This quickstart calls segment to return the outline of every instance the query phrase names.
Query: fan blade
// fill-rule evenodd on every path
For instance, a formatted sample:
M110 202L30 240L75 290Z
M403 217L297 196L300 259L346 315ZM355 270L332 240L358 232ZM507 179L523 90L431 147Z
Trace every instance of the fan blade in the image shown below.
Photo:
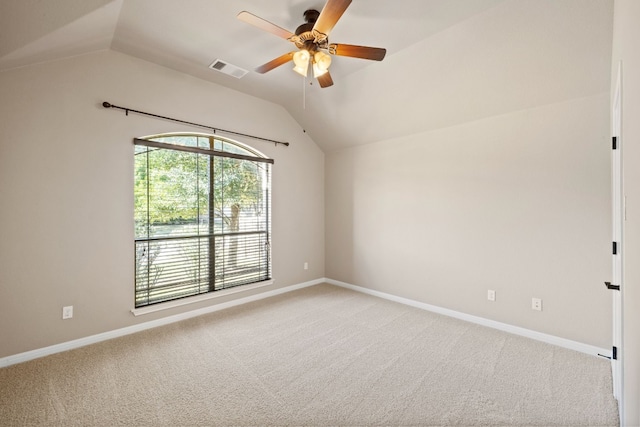
M329 37L329 34L337 22L350 4L352 0L328 0L314 25L313 29Z
M293 33L259 17L250 13L246 11L241 11L237 16L237 18L244 22L282 38L287 39L295 35Z
M343 44L332 44L330 47L330 53L337 55L371 60L382 61L386 54L386 49L382 48L370 47L353 45Z
M294 52L289 52L255 69L256 72L263 74L271 70L292 60Z
M327 71L326 73L318 77L317 79L322 89L333 85L333 81L329 72Z

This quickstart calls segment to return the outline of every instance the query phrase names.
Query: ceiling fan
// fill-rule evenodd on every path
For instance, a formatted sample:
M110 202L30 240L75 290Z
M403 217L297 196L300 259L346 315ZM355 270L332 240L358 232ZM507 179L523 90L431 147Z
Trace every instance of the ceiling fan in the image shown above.
M328 38L332 29L350 4L352 0L328 0L321 12L311 9L304 12L305 23L296 28L295 34L246 11L240 12L236 17L242 21L294 43L299 50L286 53L256 68L256 72L263 74L292 60L295 64L294 71L306 77L310 66L321 87L325 88L334 84L329 71L331 63L331 55L344 56L371 60L382 61L386 54L386 49L381 48L342 44L330 44Z

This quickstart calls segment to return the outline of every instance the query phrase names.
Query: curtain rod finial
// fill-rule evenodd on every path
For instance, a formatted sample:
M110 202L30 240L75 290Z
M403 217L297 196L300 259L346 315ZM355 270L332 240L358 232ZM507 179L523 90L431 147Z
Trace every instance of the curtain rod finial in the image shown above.
M106 108L111 108L112 105L108 102L107 103L106 101L102 103L103 107Z

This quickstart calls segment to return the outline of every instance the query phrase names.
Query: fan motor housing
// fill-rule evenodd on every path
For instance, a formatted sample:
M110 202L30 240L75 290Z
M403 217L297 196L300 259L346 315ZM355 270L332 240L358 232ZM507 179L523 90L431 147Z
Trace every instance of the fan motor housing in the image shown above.
M307 23L300 25L295 31L295 35L300 36L305 33L310 32L311 32L315 24L316 23Z
M295 38L289 39L294 42L299 49L305 49L312 53L316 51L320 48L326 48L327 40L326 36L313 30L314 27L320 14L317 10L309 9L304 12L305 23L297 27L295 31Z

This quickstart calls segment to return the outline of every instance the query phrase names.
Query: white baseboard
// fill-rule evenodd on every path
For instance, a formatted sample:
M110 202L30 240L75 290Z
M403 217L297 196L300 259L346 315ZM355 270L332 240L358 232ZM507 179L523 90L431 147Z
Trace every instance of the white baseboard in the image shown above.
M0 368L73 349L123 336L153 328L169 324L232 307L278 295L311 286L326 282L326 279L322 278L261 293L219 304L166 317L159 319L138 324L123 328L86 337L50 346L5 357L0 359Z
M611 351L586 344L499 322L428 304L382 292L327 278L322 278L269 291L223 303L155 320L54 345L5 357L0 359L0 368L96 343L165 325L270 297L323 283L327 283L385 299L440 314L536 340L595 356L601 355L611 358Z
M467 314L401 297L378 291L327 278L324 282L392 301L436 313L466 321L510 333L543 342L565 348L595 356L600 356L611 357L611 350L600 348L590 345L543 333L480 317Z

